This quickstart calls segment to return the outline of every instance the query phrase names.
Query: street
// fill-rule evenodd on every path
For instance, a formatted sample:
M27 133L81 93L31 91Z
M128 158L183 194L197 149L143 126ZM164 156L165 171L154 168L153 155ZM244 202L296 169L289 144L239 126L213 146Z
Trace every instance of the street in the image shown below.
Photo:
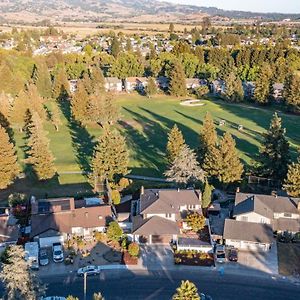
M150 273L143 271L134 272L126 270L116 270L112 271L103 271L99 276L87 278L87 300L92 299L93 292L101 292L106 300L115 299L170 299L182 280L188 279L197 285L198 291L210 295L215 300L227 299L236 300L241 299L246 300L273 299L271 300L292 299L298 299L300 291L300 286L292 283L286 280L264 276L251 276L228 274L221 275L219 272L202 270L200 271L154 271ZM48 287L47 295L51 296L55 295L64 296L71 295L79 297L80 300L84 298L83 291L83 278L79 278L74 275L60 277L54 277L42 278Z

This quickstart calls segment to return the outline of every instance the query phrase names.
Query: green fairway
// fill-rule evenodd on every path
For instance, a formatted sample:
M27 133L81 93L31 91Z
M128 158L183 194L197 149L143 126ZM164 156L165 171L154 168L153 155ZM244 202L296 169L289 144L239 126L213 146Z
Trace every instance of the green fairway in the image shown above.
M247 164L257 155L260 142L262 138L261 133L268 128L274 109L270 108L262 108L244 105L229 104L222 101L203 100L204 106L189 107L180 105L180 100L162 95L150 99L136 94L120 95L115 99L121 108L121 120L117 126L126 137L131 157L130 166L133 175L162 176L166 166L165 151L168 131L176 123L183 133L187 143L193 148L198 147L198 134L201 128L204 117L207 111L211 113L216 123L219 137L227 130L234 136L242 160ZM79 173L83 171L86 172L90 171L90 160L92 156L94 143L101 133L101 127L96 125L83 128L72 122L69 117L70 113L66 107L62 106L61 119L63 123L57 132L52 124L48 122L44 125L47 131L51 149L56 159L55 163L58 173L58 177L50 183L38 184L27 182L0 194L0 198L15 190L24 190L31 194L42 194L47 192L49 196L72 195L92 192L85 175ZM283 120L283 125L287 130L287 135L291 144L292 156L296 157L296 151L300 144L300 117L279 113ZM24 164L24 135L15 130L15 138L19 157ZM225 120L227 125L219 127L219 120ZM52 102L47 104L50 110L52 105L58 105ZM243 125L243 131L238 130L238 125Z

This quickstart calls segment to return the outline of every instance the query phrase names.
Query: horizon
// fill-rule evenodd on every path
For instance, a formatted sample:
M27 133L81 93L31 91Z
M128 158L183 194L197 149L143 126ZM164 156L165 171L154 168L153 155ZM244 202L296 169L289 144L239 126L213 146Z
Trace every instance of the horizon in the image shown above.
M258 13L272 13L295 14L300 14L300 7L299 0L289 0L285 1L277 0L263 0L265 1L257 0L253 0L249 3L250 2L244 2L237 0L226 0L228 1L220 0L165 0L165 1L177 4L193 5L201 7L216 7L220 9L229 10L244 11Z

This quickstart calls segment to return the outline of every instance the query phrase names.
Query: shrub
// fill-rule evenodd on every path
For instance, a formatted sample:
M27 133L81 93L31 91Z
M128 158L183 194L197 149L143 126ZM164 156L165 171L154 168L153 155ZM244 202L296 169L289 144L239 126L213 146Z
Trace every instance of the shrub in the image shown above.
M131 256L136 257L140 256L139 255L139 245L136 243L131 243L128 247L128 252Z
M190 213L187 217L186 221L189 227L191 227L193 231L197 233L199 231L204 228L205 224L205 217L201 215L200 214L195 212L196 213Z
M106 241L106 236L105 234L101 232L95 231L94 233L94 237L97 242L102 242Z
M107 230L107 235L108 239L115 241L119 241L123 233L123 231L119 225L116 221L114 221L110 223Z
M124 236L123 236L121 244L122 249L125 250L127 249L128 240L126 235Z
M120 204L121 198L120 192L117 190L112 190L111 195L113 204L116 205Z
M25 194L19 193L12 193L14 194L10 194L8 198L8 203L10 207L16 207L18 205L22 205L26 204L27 199Z

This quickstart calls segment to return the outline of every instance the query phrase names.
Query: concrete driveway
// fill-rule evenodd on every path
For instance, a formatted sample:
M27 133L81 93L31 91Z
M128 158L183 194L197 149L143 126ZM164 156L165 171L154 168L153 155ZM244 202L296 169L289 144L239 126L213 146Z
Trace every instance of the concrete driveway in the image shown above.
M278 244L274 243L270 251L266 252L244 251L239 251L238 256L238 262L230 262L228 261L225 265L225 269L246 269L255 271L259 271L270 274L278 275L278 262L277 249L277 245Z

